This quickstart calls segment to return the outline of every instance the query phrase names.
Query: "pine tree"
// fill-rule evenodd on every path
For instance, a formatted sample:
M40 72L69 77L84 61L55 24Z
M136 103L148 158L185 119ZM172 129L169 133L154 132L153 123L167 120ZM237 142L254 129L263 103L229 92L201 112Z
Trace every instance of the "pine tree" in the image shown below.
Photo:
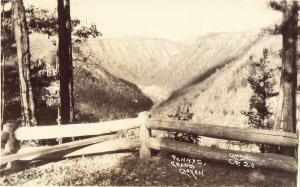
M261 129L272 129L274 124L273 120L271 120L273 113L271 112L271 108L268 103L268 100L272 97L276 96L278 94L273 92L273 87L275 83L273 77L274 79L274 73L273 73L275 69L269 67L270 62L268 58L269 57L269 53L267 49L263 49L263 57L257 60L252 57L249 58L252 69L254 73L249 76L247 80L251 87L253 91L253 95L251 97L249 101L249 107L248 111L242 111L242 114L248 117L248 123L251 127ZM266 152L266 150L270 148L268 145L258 144L260 148L261 152Z
M269 67L270 62L268 59L269 54L267 49L263 49L263 57L258 61L251 57L250 58L250 63L252 68L255 73L253 75L249 76L247 80L251 87L253 91L253 95L251 97L249 101L249 111L244 111L241 113L248 117L248 122L251 127L262 129L273 129L273 122L270 118L272 117L273 113L271 112L271 108L268 104L268 100L272 97L276 95L273 91L274 81L273 82L274 75L273 73L275 69Z

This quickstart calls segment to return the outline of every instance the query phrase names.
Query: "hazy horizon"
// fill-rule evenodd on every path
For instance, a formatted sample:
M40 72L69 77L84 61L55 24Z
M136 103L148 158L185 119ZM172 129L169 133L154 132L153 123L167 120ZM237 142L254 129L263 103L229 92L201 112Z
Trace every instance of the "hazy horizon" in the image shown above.
M192 0L188 1L178 0L166 0L162 1L156 0L87 0L83 1L77 0L71 0L71 17L76 18L88 23L95 23L99 31L106 37L141 36L163 38L175 41L190 40L196 37L207 33L216 32L237 32L251 30L255 30L273 24L281 18L281 13L275 11L267 7L267 0L212 0L208 1L204 0ZM25 6L31 4L36 6L53 10L57 7L57 0L25 0Z

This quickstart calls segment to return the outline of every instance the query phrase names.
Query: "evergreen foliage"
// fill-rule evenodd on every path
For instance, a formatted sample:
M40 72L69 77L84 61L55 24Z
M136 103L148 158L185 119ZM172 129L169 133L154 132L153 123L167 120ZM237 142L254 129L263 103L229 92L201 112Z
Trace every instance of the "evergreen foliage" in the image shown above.
M200 136L198 135L193 134L189 134L177 132L167 132L168 136L175 140L175 141L179 141L183 142L190 143L198 144L200 140ZM174 115L170 115L167 117L174 119L184 121L191 121L194 115L194 113L189 112L188 108L186 111L187 112L180 112Z
M44 57L30 62L31 66L30 68L31 78L34 94L34 99L37 106L37 110L47 106L50 107L59 105L59 99L57 83L59 79L58 67L52 67L48 61L47 63ZM47 35L52 41L53 45L57 45L58 26L57 23L57 10L53 11L30 6L25 10L26 14L26 20L29 34L36 33ZM82 49L82 44L89 38L103 35L97 30L96 24L84 24L77 18L71 20L72 42L73 55L75 56L74 61L81 61L86 62L93 55L90 53L86 54ZM2 59L13 61L16 56L16 47L13 26L12 11L11 9L5 10L3 8L1 15L1 49L2 53L1 55ZM1 3L7 3L10 1L1 0ZM48 89L50 85L51 89ZM3 76L4 72L2 72Z
M251 87L253 91L253 95L251 97L249 101L249 107L248 111L242 111L242 114L248 117L248 122L251 127L261 129L272 129L274 123L271 119L272 115L271 108L268 103L268 100L276 95L273 89L275 83L274 80L274 68L269 67L270 62L268 58L269 58L269 53L267 49L263 49L263 56L259 60L255 59L252 56L248 59L250 60L250 64L254 73L249 76L247 80Z

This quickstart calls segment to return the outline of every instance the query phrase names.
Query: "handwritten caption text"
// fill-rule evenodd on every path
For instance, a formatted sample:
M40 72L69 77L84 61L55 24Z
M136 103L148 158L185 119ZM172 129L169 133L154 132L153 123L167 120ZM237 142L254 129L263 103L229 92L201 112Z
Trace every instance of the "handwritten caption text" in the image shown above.
M230 164L235 165L241 167L243 167L254 168L255 166L253 162L254 161L253 157L252 157L248 155L237 154L229 153L230 158L228 160Z
M180 173L180 174L188 176L188 177L198 179L199 176L204 176L204 169L201 167L203 167L207 164L201 161L203 160L198 159L194 159L182 157L178 157L178 156L173 155L171 156L172 158L171 165L175 168L177 168Z

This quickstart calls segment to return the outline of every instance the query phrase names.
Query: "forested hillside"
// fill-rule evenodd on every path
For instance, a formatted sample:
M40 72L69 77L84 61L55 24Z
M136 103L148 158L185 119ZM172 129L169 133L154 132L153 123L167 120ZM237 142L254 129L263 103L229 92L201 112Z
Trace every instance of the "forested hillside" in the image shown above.
M150 109L151 102L141 95L143 91L156 105L152 110L153 114L162 117L188 110L195 114L193 120L200 122L238 126L244 126L247 121L240 111L248 109L248 102L251 95L251 90L247 82L247 78L251 71L248 60L250 56L261 57L263 48L267 48L271 54L270 58L272 66L280 66L279 51L281 47L281 36L262 34L258 32L246 32L242 33L216 33L198 37L195 41L189 44L183 44L161 39L136 37L130 38L126 37L112 39L104 38L90 39L82 48L86 61L75 61L74 78L76 106L81 110L94 115L99 119L122 118L133 112ZM37 36L36 41L32 41L33 58L46 56L49 61L55 62L54 52L56 48L50 43L40 42ZM35 49L46 49L44 51L52 54L34 53ZM279 78L279 70L275 74L276 90ZM275 109L275 102L271 106ZM112 111L116 111L116 115L112 114Z
M280 66L280 62L281 36L261 35L256 41L255 43L249 41L249 46L240 52L235 51L235 46L239 46L241 40L236 40L232 46L227 46L223 51L219 51L219 54L208 59L206 63L213 62L218 58L224 57L224 59L234 54L235 56L231 58L222 66L220 66L203 76L192 84L188 85L177 91L166 101L162 103L159 107L153 110L154 113L160 116L166 116L170 114L175 114L179 112L185 112L187 109L195 115L193 120L196 121L205 123L232 126L246 126L248 120L241 113L242 110L247 110L249 105L249 99L252 93L252 91L247 81L247 77L251 74L255 73L251 68L249 61L249 56L255 56L260 58L262 55L263 48L267 48L271 54L270 56L271 66L276 67ZM274 90L278 91L280 71L279 70L275 72L275 85ZM274 97L271 102L271 106L274 110L276 106ZM224 42L218 45L226 45L227 41L222 41ZM211 52L208 48L207 53ZM213 48L211 50L213 51L217 48ZM214 43L215 39L210 42ZM208 65L204 65L204 69Z
M91 63L90 60L85 62L76 60L76 53L73 56L74 60L74 89L76 118L80 122L91 122L104 121L131 117L135 117L140 112L150 109L153 103L150 99L146 97L136 85L125 80L114 76L102 67L102 64ZM31 52L33 61L39 58L44 58L50 66L55 67L56 65L56 47L52 44L50 40L45 39L45 37L38 35L33 35L31 42L32 48Z

